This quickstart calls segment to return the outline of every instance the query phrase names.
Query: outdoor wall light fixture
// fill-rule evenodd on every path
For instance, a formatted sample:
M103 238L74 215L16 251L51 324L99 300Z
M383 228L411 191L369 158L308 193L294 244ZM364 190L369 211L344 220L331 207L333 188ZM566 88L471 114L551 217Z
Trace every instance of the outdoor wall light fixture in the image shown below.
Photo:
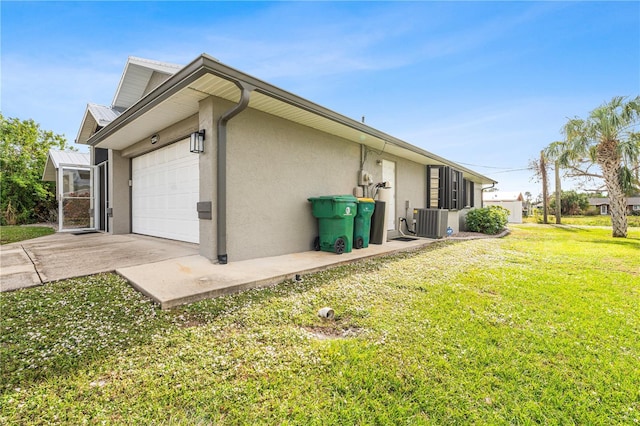
M190 135L190 152L195 153L204 153L204 146L205 130L201 130Z

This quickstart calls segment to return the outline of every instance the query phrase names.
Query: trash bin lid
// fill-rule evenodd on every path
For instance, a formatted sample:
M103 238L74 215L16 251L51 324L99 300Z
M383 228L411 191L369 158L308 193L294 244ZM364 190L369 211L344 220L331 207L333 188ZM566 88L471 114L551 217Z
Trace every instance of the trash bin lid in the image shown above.
M313 197L307 199L310 201L317 200L329 200L343 202L350 202L357 203L357 198L351 195L328 195L326 196Z
M375 203L374 199L370 198L358 198L358 202L363 203Z

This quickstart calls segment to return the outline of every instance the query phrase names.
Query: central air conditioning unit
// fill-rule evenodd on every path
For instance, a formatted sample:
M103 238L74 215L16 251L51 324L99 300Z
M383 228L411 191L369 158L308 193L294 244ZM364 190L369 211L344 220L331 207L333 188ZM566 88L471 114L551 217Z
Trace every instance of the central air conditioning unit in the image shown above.
M414 217L416 229L416 235L419 237L433 238L435 239L444 237L447 233L448 219L448 210L442 209L414 209Z

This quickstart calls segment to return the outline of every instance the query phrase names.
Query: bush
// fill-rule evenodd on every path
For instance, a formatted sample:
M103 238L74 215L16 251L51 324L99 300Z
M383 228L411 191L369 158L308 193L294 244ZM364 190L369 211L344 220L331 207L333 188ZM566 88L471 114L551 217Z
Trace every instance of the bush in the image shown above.
M485 233L486 234L496 234L503 230L508 221L509 211L503 207L499 206L491 206L483 208L475 209L468 212L466 219L467 227L469 231Z

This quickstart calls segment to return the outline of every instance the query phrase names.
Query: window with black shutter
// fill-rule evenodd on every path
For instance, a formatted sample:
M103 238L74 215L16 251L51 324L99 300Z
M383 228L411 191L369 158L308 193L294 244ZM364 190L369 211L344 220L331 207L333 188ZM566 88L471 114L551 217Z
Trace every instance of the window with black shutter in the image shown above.
M463 197L464 203L463 207L473 207L474 205L474 182L466 179L463 179Z
M433 208L455 210L463 208L463 193L464 187L463 183L462 172L447 166L433 165L427 167L427 208Z

